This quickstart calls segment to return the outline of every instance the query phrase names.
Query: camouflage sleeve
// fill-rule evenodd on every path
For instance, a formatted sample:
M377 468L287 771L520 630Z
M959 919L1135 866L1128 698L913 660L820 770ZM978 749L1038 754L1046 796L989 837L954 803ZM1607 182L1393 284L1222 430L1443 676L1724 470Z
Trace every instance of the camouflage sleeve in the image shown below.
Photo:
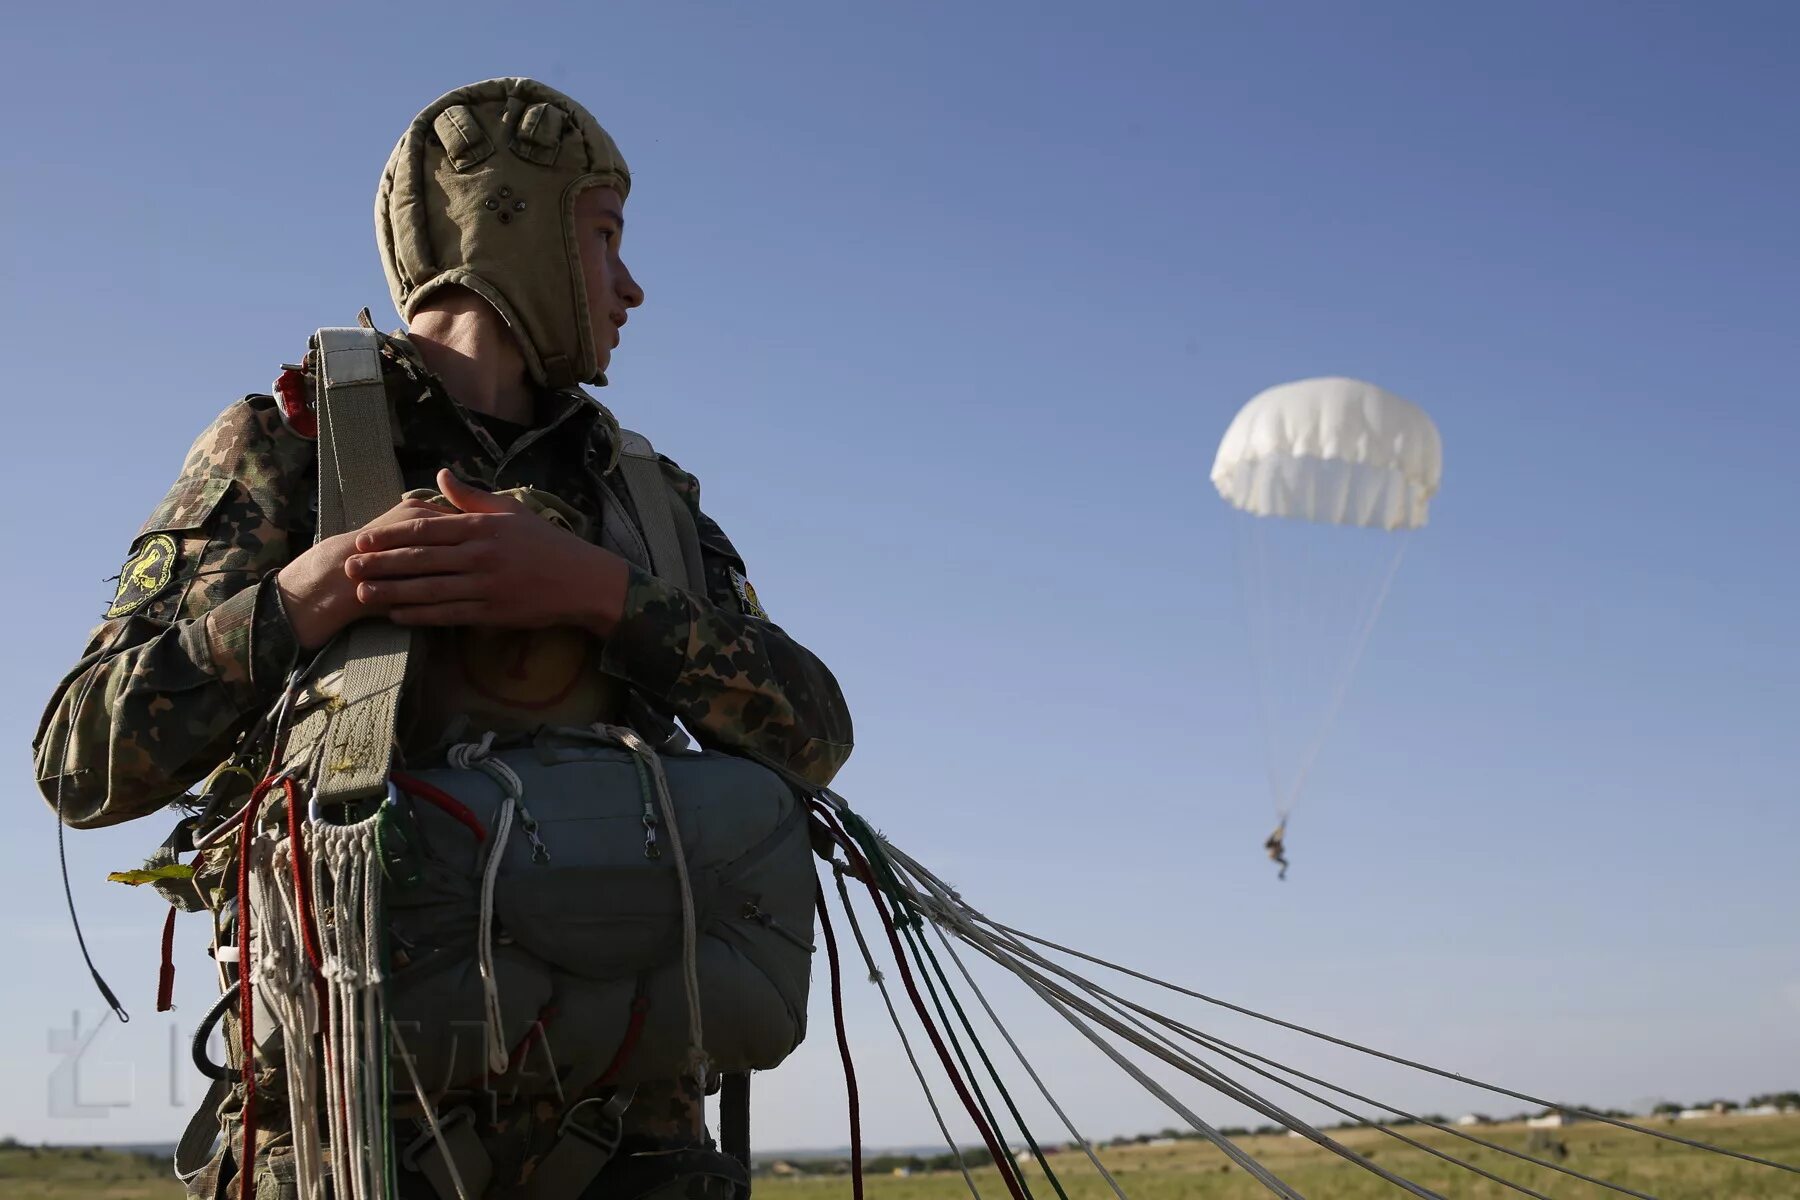
M837 682L824 662L767 619L744 573L743 561L717 524L698 510L698 482L671 466L671 478L695 512L707 579L707 596L698 596L632 567L623 616L604 649L602 669L624 678L675 713L702 741L761 754L817 785L827 785L848 758L853 745L851 717Z
M286 432L269 398L252 396L226 410L193 445L180 476L133 541L113 599L83 656L53 694L34 744L38 787L71 827L104 826L153 812L181 794L227 757L234 740L273 700L295 659L298 649L273 577L300 548L291 532L305 523L312 445Z

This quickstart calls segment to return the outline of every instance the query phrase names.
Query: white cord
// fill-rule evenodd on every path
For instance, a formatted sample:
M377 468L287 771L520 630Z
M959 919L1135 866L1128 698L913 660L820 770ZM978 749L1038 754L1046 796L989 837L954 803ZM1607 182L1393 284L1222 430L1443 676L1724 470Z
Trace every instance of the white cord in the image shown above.
M494 960L494 900L498 876L518 811L522 808L524 784L506 763L490 755L495 735L490 730L476 743L455 744L446 754L450 766L464 770L479 769L493 779L503 793L483 871L479 908L478 969L483 988L485 1053L489 1072L496 1075L509 1070L510 1055Z
M697 922L691 882L674 803L660 756L633 731L628 728L602 725L595 728L616 740L643 763L649 774L669 837L681 893L684 978L689 1024L689 1065L697 1080L704 1086L710 1063L704 1044L698 968Z
M318 1119L318 1061L315 1054L316 996L307 972L299 903L291 888L293 848L285 836L263 833L253 841L252 864L253 909L261 915L259 949L251 970L252 987L267 1005L280 1029L287 1076L286 1090L294 1150L295 1188L302 1200L325 1200L324 1161Z
M383 1033L387 1025L380 968L381 898L375 831L380 812L349 826L314 823L311 828L315 904L329 907L330 919L318 922L327 1001L326 1093L335 1176L333 1193L343 1200L384 1200L388 1170L388 1138Z

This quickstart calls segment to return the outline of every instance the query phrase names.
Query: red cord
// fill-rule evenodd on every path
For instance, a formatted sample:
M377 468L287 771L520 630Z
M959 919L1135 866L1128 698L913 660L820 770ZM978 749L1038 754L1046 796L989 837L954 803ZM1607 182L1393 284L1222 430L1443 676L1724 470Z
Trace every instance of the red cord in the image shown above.
M631 1015L627 1030L618 1049L594 1087L609 1084L623 1069L635 1048L641 1034L648 1008L648 998L643 989L643 982L640 977L638 989L631 1006Z
M631 1004L628 1025L620 1044L601 1075L592 1086L597 1088L611 1083L626 1066L640 1039L648 1010L648 999L641 979ZM509 1063L521 1063L525 1055L543 1036L546 1024L558 1011L554 1004L545 1007L509 1056ZM496 1076L488 1071L478 1081L454 1085L450 1091L471 1090L476 1087L491 1084Z
M540 1012L535 1020L509 1054L509 1063L520 1063L532 1047L542 1038L547 1021L557 1013L555 1004L548 1004Z
M831 809L814 799L811 804L829 837L844 850L855 875L865 886L880 917L909 997L959 1097L981 1135L1013 1200L1026 1200L1015 1163L1005 1151L973 1099L931 1017L915 981L904 950L880 889L875 882L872 868L848 833L839 825Z
M394 783L410 795L428 801L468 828L478 841L486 841L486 831L472 810L447 792L403 772L395 771L390 775Z
M283 779L282 783L287 803L287 821L291 861L296 901L299 912L302 941L307 961L316 973L322 969L322 955L316 937L316 920L296 787L292 779ZM314 980L320 984L322 1000L322 981Z
M311 981L315 994L317 1010L321 1017L321 1027L329 1004L322 971L322 954L317 941L317 922L296 786L292 779L282 779L287 805L287 823L296 906L305 957L313 972ZM328 1051L329 1038L321 1031L321 1038Z
M173 946L177 909L171 905L164 924L161 940L161 960L156 1000L156 1011L164 1012L173 1010L172 994L175 975L175 967L173 959Z
M841 983L841 969L837 944L827 909L825 896L821 885L815 885L816 902L830 967L830 983L836 1035L845 1075L848 1102L853 1200L863 1200L864 1189L860 1105L859 1093L845 1025Z

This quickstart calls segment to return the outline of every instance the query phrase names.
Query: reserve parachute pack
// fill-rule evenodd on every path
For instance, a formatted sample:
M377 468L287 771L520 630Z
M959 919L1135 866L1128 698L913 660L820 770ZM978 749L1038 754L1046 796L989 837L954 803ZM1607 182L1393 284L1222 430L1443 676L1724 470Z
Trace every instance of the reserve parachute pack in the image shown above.
M815 885L804 813L786 782L724 754L682 752L660 756L677 828L667 829L643 753L620 747L630 735L603 730L546 729L525 747L479 756L479 744L457 757L469 763L399 776L410 844L396 857L415 873L386 892L387 934L408 959L387 978L387 1011L406 1033L421 1078L454 1084L477 1079L504 1062L504 1090L544 1096L583 1081L628 1084L673 1077L688 1069L689 1024L681 965L683 897L671 856L681 846L693 899L705 1051L711 1063L733 1070L776 1065L795 1047L804 1031ZM492 1043L483 1041L486 980L491 977L499 1004ZM484 906L496 931L490 960L479 959ZM511 801L514 832L503 847L494 841ZM490 904L483 904L484 874L497 854ZM458 807L418 799L434 795L452 797ZM517 827L529 812L529 837Z
M626 727L548 728L512 741L478 733L451 748L443 765L397 770L394 732L411 649L411 632L388 621L361 621L332 643L273 713L280 764L237 815L235 944L218 947L220 963L240 966L219 1010L230 1009L236 1082L245 1099L235 1160L252 1173L257 1079L278 1071L291 1117L294 1194L361 1200L388 1195L397 1166L422 1172L440 1196L474 1200L488 1184L489 1159L467 1115L488 1098L555 1103L561 1135L522 1193L535 1200L574 1200L617 1146L617 1119L638 1081L725 1074L728 1096L745 1094L740 1073L777 1066L804 1038L816 886L805 803L780 773L741 757L649 743ZM376 332L325 328L316 335L320 539L362 526L403 491L390 428ZM625 433L619 464L655 574L693 590L705 587L691 512L668 485L648 440ZM396 1144L391 1129L413 1119L421 1132L410 1145Z

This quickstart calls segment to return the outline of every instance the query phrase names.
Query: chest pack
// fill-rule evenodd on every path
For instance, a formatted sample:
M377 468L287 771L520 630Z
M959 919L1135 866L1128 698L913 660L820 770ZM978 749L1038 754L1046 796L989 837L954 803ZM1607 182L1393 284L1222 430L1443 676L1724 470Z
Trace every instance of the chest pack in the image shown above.
M816 884L804 803L775 771L731 754L652 746L628 727L547 728L505 740L475 730L440 763L396 770L395 725L413 647L410 631L386 621L362 621L331 645L276 710L280 766L240 814L235 940L219 957L238 964L233 1023L242 1036L240 1089L253 1096L259 1075L278 1070L286 1093L296 1193L382 1197L397 1156L427 1175L440 1195L474 1199L487 1185L487 1161L468 1125L448 1119L474 1102L549 1103L564 1114L559 1141L521 1194L540 1200L573 1199L611 1152L588 1118L617 1114L639 1081L725 1074L728 1096L746 1096L740 1073L777 1066L804 1038ZM376 334L362 329L324 329L316 337L320 539L362 526L401 494ZM618 468L653 572L689 590L706 591L694 519L645 438L626 433ZM407 1117L421 1122L420 1141L402 1153L385 1130ZM244 1103L242 1164L255 1160L254 1103Z
M421 1077L453 1087L472 1079L535 1096L598 1082L625 1084L668 1078L689 1069L690 1027L683 969L684 888L671 859L680 846L692 901L704 1048L709 1061L731 1070L776 1065L804 1034L815 883L804 815L786 784L769 772L752 773L727 755L688 752L659 756L674 811L674 828L667 827L654 780L641 757L604 730L549 729L518 749L458 756L470 765L401 775L402 795L452 795L463 811L412 799L406 846L394 859L411 877L387 893L387 930L397 950L386 989L390 1017L421 1035L409 1038ZM482 1023L490 980L497 1004L491 1038ZM502 848L495 840L511 802L513 834ZM494 943L483 953L484 919Z

